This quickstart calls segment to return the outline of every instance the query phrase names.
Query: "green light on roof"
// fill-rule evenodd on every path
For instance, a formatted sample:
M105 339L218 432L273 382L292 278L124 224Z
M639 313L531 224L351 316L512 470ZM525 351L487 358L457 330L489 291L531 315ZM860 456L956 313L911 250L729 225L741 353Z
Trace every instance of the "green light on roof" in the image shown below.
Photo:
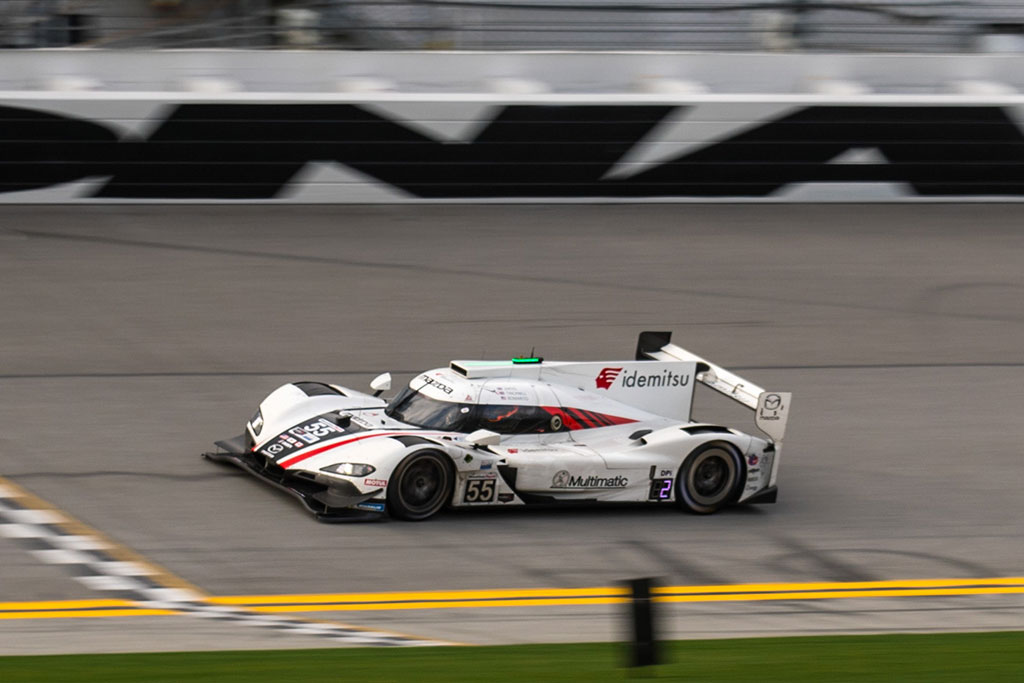
M513 364L538 364L542 362L544 358L534 357L529 358L513 358L512 361Z

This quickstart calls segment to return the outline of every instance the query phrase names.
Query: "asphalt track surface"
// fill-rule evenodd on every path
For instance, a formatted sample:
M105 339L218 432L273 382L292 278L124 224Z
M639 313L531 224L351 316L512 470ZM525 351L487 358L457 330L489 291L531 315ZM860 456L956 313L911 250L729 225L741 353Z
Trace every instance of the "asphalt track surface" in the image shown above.
M167 579L214 596L614 587L621 579L654 575L669 587L812 582L842 585L889 580L1015 577L1024 575L1024 420L1024 235L1019 205L929 205L190 207L0 207L0 475L165 571ZM289 379L322 379L359 388L384 369L402 378L456 358L505 358L531 351L552 359L628 359L643 329L673 329L677 342L770 388L795 392L776 506L736 508L707 518L651 508L448 512L427 523L316 524L294 501L237 472L199 459L215 439L236 435L263 395ZM1002 592L977 595L751 600L665 605L664 632L675 637L886 631L999 629L1024 627L1024 595ZM591 640L620 637L622 606L605 603L308 612L307 617L469 643ZM325 641L181 615L118 618L0 619L0 653L334 645ZM20 541L0 535L0 602L98 599L103 596ZM748 415L701 394L697 414L752 428Z

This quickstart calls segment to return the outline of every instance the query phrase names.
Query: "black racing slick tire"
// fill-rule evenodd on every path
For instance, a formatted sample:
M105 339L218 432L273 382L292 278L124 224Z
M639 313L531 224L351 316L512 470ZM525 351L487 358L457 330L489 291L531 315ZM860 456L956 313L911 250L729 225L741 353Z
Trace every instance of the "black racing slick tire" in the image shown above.
M454 467L449 457L442 452L431 450L423 450L408 456L395 469L388 487L387 497L390 515L396 518L411 521L427 520L441 510L451 499L454 487L455 475Z
M735 500L742 480L743 462L741 455L732 445L722 442L711 442L703 445L694 450L684 461L677 478L677 500L684 509L697 514L711 514Z

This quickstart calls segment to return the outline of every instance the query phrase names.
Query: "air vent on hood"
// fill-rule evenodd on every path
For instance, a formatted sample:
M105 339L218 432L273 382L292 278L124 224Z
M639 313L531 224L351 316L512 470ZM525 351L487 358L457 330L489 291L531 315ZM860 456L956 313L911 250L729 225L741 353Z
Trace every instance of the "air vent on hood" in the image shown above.
M304 382L297 382L293 384L297 387L310 397L319 396L346 396L342 392L329 385L323 383L306 381Z
M725 427L709 425L696 425L698 426L682 427L681 430L693 435L714 433L731 434L733 431Z

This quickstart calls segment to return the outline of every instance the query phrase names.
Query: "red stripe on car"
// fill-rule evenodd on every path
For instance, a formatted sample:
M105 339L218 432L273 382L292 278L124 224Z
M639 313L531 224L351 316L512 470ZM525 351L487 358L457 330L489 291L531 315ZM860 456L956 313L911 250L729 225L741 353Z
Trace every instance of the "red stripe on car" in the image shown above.
M584 429L591 428L597 426L602 426L600 422L596 421L586 410L571 408L566 408L565 411L570 414L581 424L582 424Z
M613 425L617 425L628 424L633 423L638 421L634 419L617 416L600 413L596 414L601 418L608 421Z
M637 420L623 417L571 408L564 409L560 407L546 406L540 407L553 416L557 416L561 418L565 427L571 431L600 427L627 424L637 422Z
M349 439L334 442L307 452L295 454L285 459L278 463L281 467L285 468L332 449L345 445L370 438L377 437L404 435L414 433L417 435L423 435L415 432L385 432L379 433L365 434Z

